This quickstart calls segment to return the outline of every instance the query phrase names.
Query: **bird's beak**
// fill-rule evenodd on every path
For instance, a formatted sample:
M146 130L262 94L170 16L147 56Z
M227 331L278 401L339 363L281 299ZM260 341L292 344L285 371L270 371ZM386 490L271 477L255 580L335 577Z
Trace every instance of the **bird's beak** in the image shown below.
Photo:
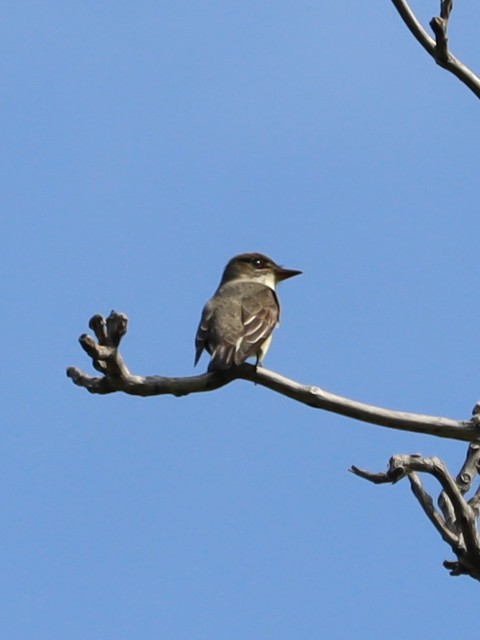
M303 272L298 270L294 270L286 269L282 267L277 267L275 271L275 276L277 281L279 282L292 277L298 275L302 274Z

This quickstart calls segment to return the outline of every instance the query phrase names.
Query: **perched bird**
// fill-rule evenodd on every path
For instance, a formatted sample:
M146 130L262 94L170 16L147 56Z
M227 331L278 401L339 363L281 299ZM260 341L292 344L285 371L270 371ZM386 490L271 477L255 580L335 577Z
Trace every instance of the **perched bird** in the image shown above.
M275 288L278 282L302 273L301 271L285 269L263 254L257 253L245 253L233 257L226 266L219 286L213 297L205 305L197 332L195 343L196 349L195 366L204 349L212 356L207 370L224 370L244 362L248 357L256 356L256 365L260 367L270 345L273 330L279 324L280 308Z

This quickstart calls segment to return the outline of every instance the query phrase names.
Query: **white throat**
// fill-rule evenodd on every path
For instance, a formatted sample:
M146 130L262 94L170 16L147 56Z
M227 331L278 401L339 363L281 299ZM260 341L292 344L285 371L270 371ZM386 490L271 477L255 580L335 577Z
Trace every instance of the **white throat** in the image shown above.
M249 278L250 277L241 277L230 281L230 282L241 283L246 283L246 282L264 285L275 291L276 285L276 281L274 273L268 273L266 274L258 274L257 276Z

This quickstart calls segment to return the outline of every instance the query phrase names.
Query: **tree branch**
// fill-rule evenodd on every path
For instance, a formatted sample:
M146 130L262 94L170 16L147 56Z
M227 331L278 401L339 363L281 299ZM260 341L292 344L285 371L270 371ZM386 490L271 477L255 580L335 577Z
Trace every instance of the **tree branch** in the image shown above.
M74 367L68 367L67 374L74 383L95 394L107 394L115 392L122 392L143 397L170 394L176 396L215 390L237 379L247 380L275 391L285 396L314 408L325 410L358 420L390 428L464 441L474 441L478 433L478 416L462 421L445 418L391 410L348 399L328 392L316 386L304 385L268 370L245 363L226 371L218 371L190 377L139 376L131 374L121 356L118 348L122 337L126 334L128 320L126 315L112 311L107 321L98 314L90 320L89 326L94 331L96 340L85 334L79 338L80 345L92 359L94 368L101 373L102 377L93 377Z
M426 32L410 8L406 0L392 0L393 4L407 27L420 44L434 59L438 65L452 73L472 91L480 99L480 78L459 60L452 55L448 49L447 26L453 4L452 0L441 0L440 16L433 17L430 24L436 38L434 39Z
M440 534L443 540L449 544L453 550L459 548L459 541L458 537L449 526L448 521L443 519L441 514L435 509L434 503L432 497L426 492L421 483L419 476L414 471L408 475L412 492L417 499L425 513Z
M352 466L351 472L376 484L395 483L405 477L409 478L412 491L428 518L457 557L456 561L445 561L444 565L452 575L469 575L480 582L480 540L477 527L478 509L464 498L464 494L471 486L472 481L478 471L480 448L476 442L469 446L465 463L456 479L452 477L444 463L436 457L426 458L420 455L395 455L390 459L387 471L383 473L374 473ZM428 473L437 479L443 490L438 501L443 514L436 510L432 499L422 485L418 473Z

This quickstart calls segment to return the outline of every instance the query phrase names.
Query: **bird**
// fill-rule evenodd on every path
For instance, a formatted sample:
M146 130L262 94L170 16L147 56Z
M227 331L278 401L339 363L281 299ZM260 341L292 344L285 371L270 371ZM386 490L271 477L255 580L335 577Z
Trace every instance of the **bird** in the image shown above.
M278 283L294 276L302 274L302 271L287 269L275 263L272 259L261 253L241 253L230 259L225 268L219 285L212 298L205 304L195 339L195 366L205 350L212 356L207 371L227 370L244 362L251 357L256 357L256 366L261 366L271 342L273 330L278 326L280 315L280 304L275 290Z

